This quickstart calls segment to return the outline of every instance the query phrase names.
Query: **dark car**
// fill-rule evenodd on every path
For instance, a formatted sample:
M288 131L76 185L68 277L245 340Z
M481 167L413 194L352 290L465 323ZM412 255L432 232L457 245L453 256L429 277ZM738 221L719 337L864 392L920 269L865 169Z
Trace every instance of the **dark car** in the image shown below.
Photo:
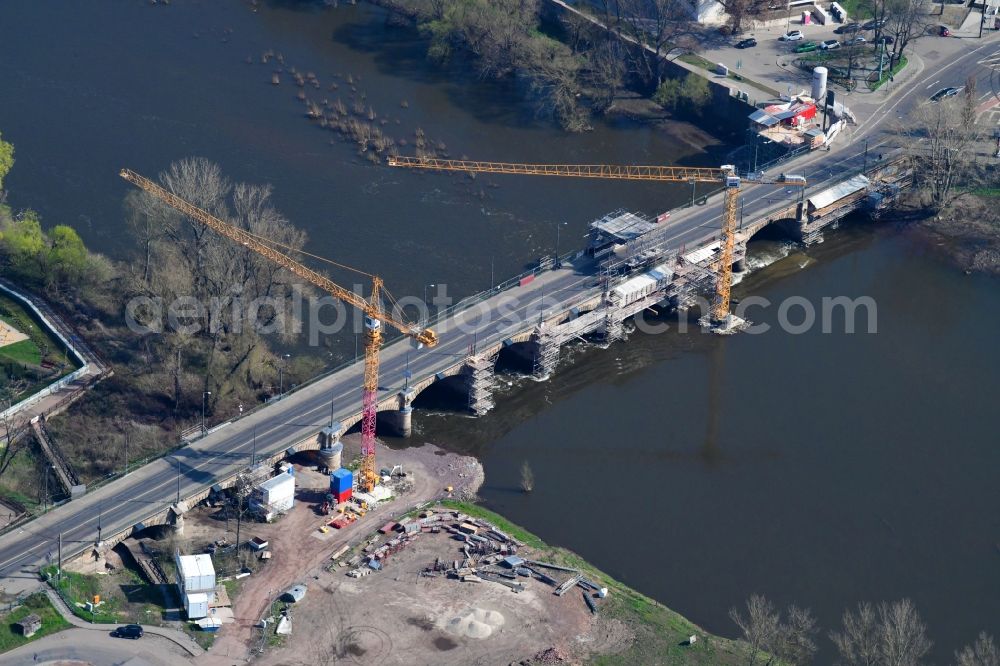
M834 30L835 33L840 34L848 34L857 32L861 30L862 26L857 23L851 23L849 24L845 24L838 27Z
M946 37L951 37L951 32L949 26L940 25L938 29L939 36Z
M884 44L888 45L894 43L894 37L887 35L880 35L875 41L876 44Z
M735 45L736 48L741 49L756 47L758 43L756 39L751 37L740 41Z
M140 639L144 634L144 630L140 625L134 624L129 624L118 628L111 634L116 637L134 639Z
M886 19L877 20L871 20L862 25L862 30L875 30L884 27L887 23Z
M948 87L940 90L930 97L930 101L937 102L943 99L955 96L964 88L961 87Z

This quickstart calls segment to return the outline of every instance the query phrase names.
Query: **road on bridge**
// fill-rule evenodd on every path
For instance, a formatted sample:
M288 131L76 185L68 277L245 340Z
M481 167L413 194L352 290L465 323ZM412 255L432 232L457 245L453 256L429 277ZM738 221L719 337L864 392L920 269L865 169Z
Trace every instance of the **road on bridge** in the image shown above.
M81 552L98 540L99 525L103 536L118 532L169 506L177 497L189 495L235 473L248 463L255 438L258 455L274 454L311 436L331 420L360 412L362 368L360 362L305 386L175 452L0 537L0 574L9 593L37 587L37 568L55 559L58 535L62 533L64 554ZM467 326L437 326L442 341L437 348L416 350L410 342L401 340L386 347L382 356L383 397L394 394L404 384L404 373L408 366L414 383L461 362L475 343L480 347L506 339L510 321L536 322L547 300L570 304L591 298L597 290L592 266L585 261L574 266L542 273L528 285L516 288L517 304L503 318L478 321L475 315ZM831 152L822 151L804 156L785 169L806 176L813 184L809 190L822 189L835 173L862 169L865 158L864 142L867 138L868 159L894 146L894 121L927 100L937 82L963 82L968 74L976 75L981 91L993 91L993 63L1000 55L992 39L985 43L977 41L939 67L926 69L883 102L863 111L861 124L852 130L850 143ZM704 206L677 211L669 223L671 245L693 247L718 233L721 215L721 197L714 197ZM748 219L775 205L781 197L796 198L798 193L782 192L766 186L748 186L743 195L744 216ZM485 301L493 316L500 297Z

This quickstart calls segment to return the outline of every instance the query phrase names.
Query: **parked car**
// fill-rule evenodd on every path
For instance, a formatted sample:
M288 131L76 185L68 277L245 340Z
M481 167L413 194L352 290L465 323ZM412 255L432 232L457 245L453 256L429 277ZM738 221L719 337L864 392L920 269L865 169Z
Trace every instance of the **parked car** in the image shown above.
M937 102L943 99L955 96L964 89L962 87L950 87L944 88L933 94L930 99L931 102Z
M799 41L804 39L804 36L802 32L798 30L792 30L779 37L779 40L784 41Z
M946 37L951 37L951 32L949 27L944 25L940 25L938 29L939 36Z
M861 30L862 26L857 23L852 23L848 24L845 24L837 27L834 31L837 34L849 34L857 32Z
M813 41L807 41L795 47L794 52L797 53L803 53L815 51L818 47L817 43Z
M876 44L884 44L888 45L894 43L894 37L887 35L880 35L875 41Z
M830 50L839 48L841 45L839 41L832 39L830 40L826 40L820 43L819 48L822 50Z
M862 30L874 30L882 28L887 24L887 19L882 19L877 21L875 20L871 20L862 25Z
M739 49L743 49L757 47L758 43L756 39L751 37L751 38L744 39L738 42L735 47Z
M856 36L845 41L845 45L850 45L863 44L867 43L866 38L860 35L856 35Z
M118 628L112 632L113 636L121 638L138 639L144 635L144 630L140 625L134 624L129 624Z

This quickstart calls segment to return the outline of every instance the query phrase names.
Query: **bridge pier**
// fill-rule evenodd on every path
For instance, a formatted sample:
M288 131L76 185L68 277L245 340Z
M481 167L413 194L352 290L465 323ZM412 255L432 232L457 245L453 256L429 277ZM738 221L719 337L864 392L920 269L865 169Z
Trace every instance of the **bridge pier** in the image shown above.
M409 437L412 433L412 403L416 395L415 389L408 387L400 391L397 395L399 406L398 410L393 410L381 413L380 415L387 424L394 430L396 435L400 437Z
M734 273L740 273L745 272L747 268L746 263L746 258L745 256L733 262L733 269Z
M539 328L533 337L533 357L532 362L533 366L532 377L538 381L543 381L548 379L554 371L559 361L560 347L558 336Z
M317 437L319 445L319 453L322 465L329 470L334 470L339 469L342 465L342 460L343 444L339 441L344 431L342 423L337 421L321 430Z
M495 374L496 354L490 355L478 355L467 358L464 370L467 376L467 382L469 397L469 409L476 416L481 416L485 414L495 406L492 398Z

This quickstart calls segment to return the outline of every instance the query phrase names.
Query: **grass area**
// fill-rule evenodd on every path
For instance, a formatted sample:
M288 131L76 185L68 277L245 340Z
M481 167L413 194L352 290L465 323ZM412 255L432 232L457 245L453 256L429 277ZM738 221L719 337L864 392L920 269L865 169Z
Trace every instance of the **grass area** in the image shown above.
M201 630L199 626L191 621L184 623L184 631L203 649L207 651L211 648L214 643L215 638L217 634L214 632L208 632Z
M873 17L871 12L866 3L863 3L862 0L842 0L839 4L843 7L849 17L849 21L865 21Z
M445 499L441 505L491 522L497 527L539 551L542 559L558 564L579 569L591 579L609 588L609 596L599 603L600 613L619 620L635 632L635 639L624 653L594 656L589 663L601 666L625 664L702 664L714 666L745 663L746 656L743 644L737 641L709 634L682 616L656 601L611 578L571 551L547 545L541 539L497 514L478 505ZM698 641L690 646L685 643L690 635L697 635Z
M900 71L906 67L907 63L907 59L905 56L901 56L899 61L893 66L890 72L883 72L882 77L877 81L873 82L869 82L868 86L871 91L875 91L890 79L888 77L897 75Z
M111 597L107 597L103 593L100 577L81 574L64 570L60 580L56 579L57 567L53 565L42 569L42 574L48 581L51 587L61 594L71 611L82 619L97 624L116 624L122 622L120 615L121 600ZM92 601L95 595L101 595L102 603L92 612L83 607L76 605Z
M71 626L52 605L44 593L37 593L25 599L24 604L4 616L0 622L0 652L5 652L65 629ZM13 624L32 613L37 615L41 618L42 626L32 637L26 638L19 633L15 633Z
M39 364L43 358L56 363L62 359L62 347L60 342L48 333L22 304L15 300L4 295L0 295L0 316L6 322L29 337L30 341L36 349ZM11 349L24 343L19 343L0 349L0 355L8 355Z
M984 197L1000 197L1000 188L976 188L978 189L971 190L970 194L977 196Z
M38 347L32 340L28 339L17 342L0 348L0 356L16 362L32 365L39 365L42 360L42 356Z

